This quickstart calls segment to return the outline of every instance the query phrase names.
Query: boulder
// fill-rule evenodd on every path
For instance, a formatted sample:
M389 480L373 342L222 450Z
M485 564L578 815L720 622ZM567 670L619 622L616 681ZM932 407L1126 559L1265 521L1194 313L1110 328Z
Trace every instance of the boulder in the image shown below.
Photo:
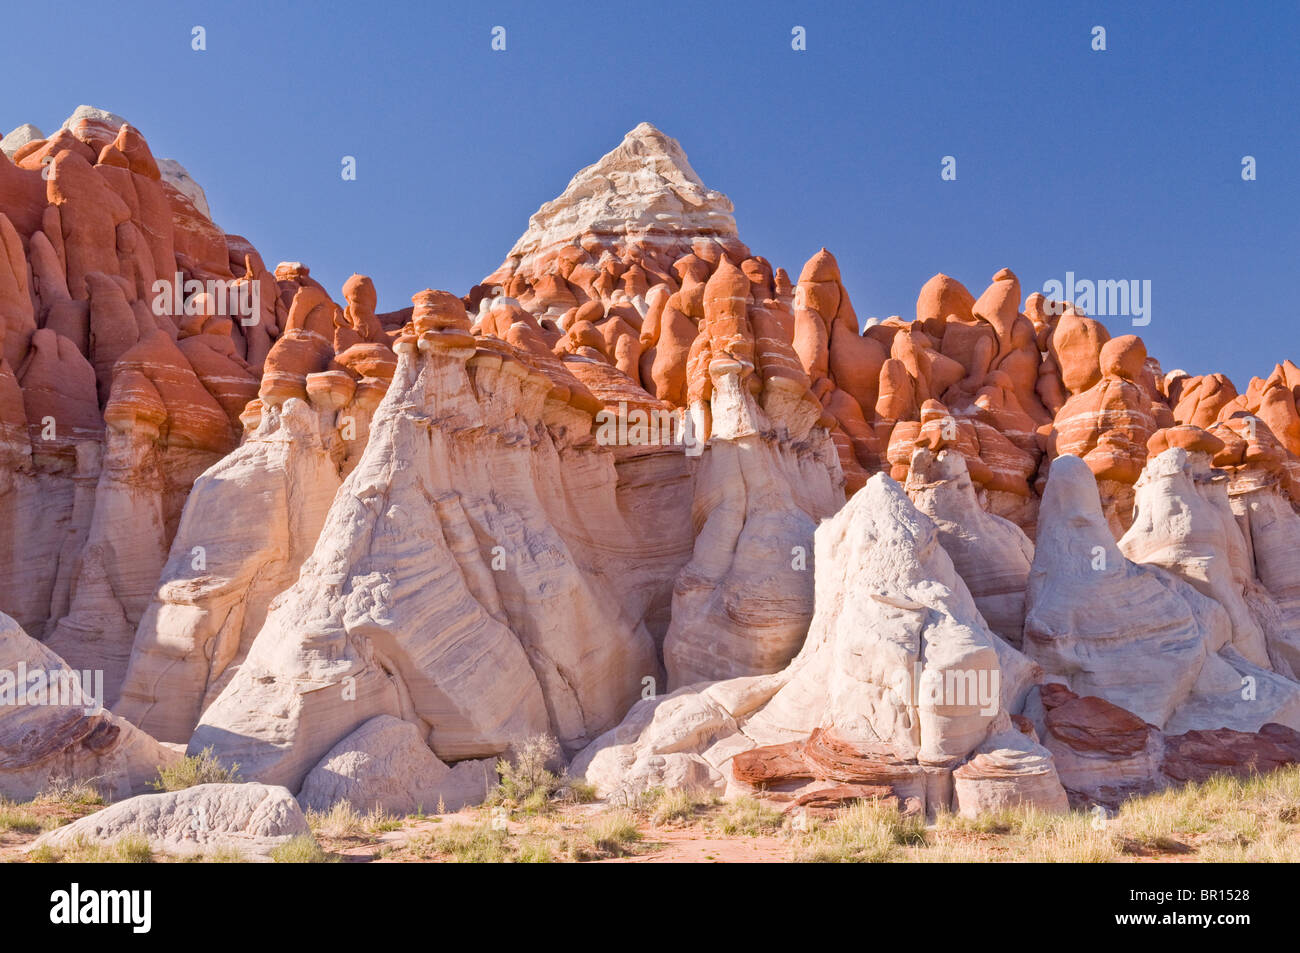
M42 835L26 848L28 853L46 847L56 850L70 847L82 840L106 845L128 835L144 837L153 851L181 857L235 851L250 860L268 859L270 852L297 836L310 836L310 829L301 808L286 788L255 783L211 783L172 792L141 795L117 803Z
M449 767L432 752L414 724L383 714L372 719L334 746L307 775L297 798L304 808L328 811L336 802L345 801L361 812L380 810L392 815L406 815L422 810L427 814L441 807L454 812L465 806L480 803L497 783L494 759L470 760Z

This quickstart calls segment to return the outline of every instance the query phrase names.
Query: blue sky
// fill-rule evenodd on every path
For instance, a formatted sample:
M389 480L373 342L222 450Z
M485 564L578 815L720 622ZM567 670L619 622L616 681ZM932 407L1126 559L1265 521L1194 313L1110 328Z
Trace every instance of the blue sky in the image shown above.
M0 90L0 127L31 121L49 133L83 101L124 115L143 131L158 155L179 159L204 187L218 224L253 241L268 262L302 259L335 294L354 270L374 277L383 311L405 306L413 292L429 286L463 293L501 261L534 210L641 121L649 120L682 143L704 182L732 197L741 236L753 250L794 273L822 245L836 254L859 316L912 315L918 289L935 271L949 272L978 294L997 269L1011 266L1028 292L1071 271L1080 278L1151 280L1151 323L1139 331L1165 368L1228 372L1240 388L1286 356L1298 359L1294 290L1300 265L1300 83L1296 82L1300 7L1296 2L1133 4L601 3L537 2L314 4L183 2L13 4L5 11L7 81ZM357 157L357 181L340 179L343 155ZM490 30L506 26L507 51L492 52ZM206 27L207 51L191 50L192 26ZM941 158L957 159L957 180L941 181ZM1106 27L1107 51L1091 50L1093 26ZM789 46L794 25L806 27L807 51ZM1244 155L1256 157L1257 181L1240 178ZM1133 331L1127 318L1110 318L1112 334Z

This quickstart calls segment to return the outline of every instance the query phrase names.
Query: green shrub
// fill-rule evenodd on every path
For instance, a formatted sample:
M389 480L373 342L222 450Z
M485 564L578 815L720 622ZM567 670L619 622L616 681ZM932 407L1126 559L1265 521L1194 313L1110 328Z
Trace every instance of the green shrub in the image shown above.
M231 783L238 782L239 764L233 764L228 768L222 765L215 755L212 746L204 748L198 755L187 756L175 764L158 767L158 778L150 783L155 790L173 792L208 783Z

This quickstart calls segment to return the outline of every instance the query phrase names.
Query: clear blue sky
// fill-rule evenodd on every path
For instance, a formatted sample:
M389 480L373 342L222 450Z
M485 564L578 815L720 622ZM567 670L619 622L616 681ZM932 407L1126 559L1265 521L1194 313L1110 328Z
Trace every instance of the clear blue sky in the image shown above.
M1140 331L1165 368L1227 371L1240 387L1288 355L1299 360L1295 291L1300 262L1300 51L1300 3L887 4L606 2L598 6L554 2L261 4L176 2L107 4L98 1L8 5L0 126L32 121L49 133L83 101L119 113L141 128L158 155L178 158L204 186L218 224L253 241L268 262L301 259L335 293L354 270L374 277L383 311L400 307L426 285L463 293L500 262L533 211L643 119L681 141L702 179L734 200L741 236L755 251L794 273L823 244L836 254L859 316L911 315L920 285L937 270L957 276L977 295L996 269L1011 266L1028 292L1070 270L1080 277L1152 280L1152 322ZM1107 28L1107 52L1090 50L1092 26ZM1257 157L1258 180L1241 181L1242 156ZM940 181L940 160L957 157L957 181ZM207 52L189 48L194 24L207 28ZM807 29L807 52L790 50L791 27ZM344 154L357 156L357 181L339 177ZM506 52L489 49L494 25L507 27ZM1110 319L1112 334L1131 330L1126 319Z

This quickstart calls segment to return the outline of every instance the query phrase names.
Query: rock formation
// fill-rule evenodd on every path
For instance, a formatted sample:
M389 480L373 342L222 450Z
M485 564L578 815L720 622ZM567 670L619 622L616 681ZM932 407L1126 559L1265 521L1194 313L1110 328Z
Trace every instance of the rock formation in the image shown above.
M227 852L237 852L243 860L266 859L272 850L299 836L311 836L306 819L290 792L281 787L254 783L203 784L174 792L141 795L120 802L40 836L27 849L73 847L79 840L110 843L122 837L133 835L143 837L153 851L180 857Z
M930 812L952 808L968 812L1027 801L1055 810L1066 803L1047 752L1013 727L1012 721L1040 670L988 628L939 541L935 528L890 478L878 474L817 532L816 611L803 649L782 672L684 688L662 698L640 701L618 728L595 741L573 764L604 792L690 784L726 792L759 782L770 787L792 783L797 794L809 793L807 781L887 786L901 802L913 797ZM838 772L808 767L825 748L847 751L852 765Z
M296 260L268 268L250 242L215 226L201 187L119 116L82 106L49 138L27 125L4 136L0 166L0 611L0 695L8 663L102 678L101 707L0 707L0 795L29 796L60 773L104 776L116 797L131 794L184 744L239 764L248 790L195 795L255 829L271 804L266 844L297 831L296 805L408 811L475 802L493 781L495 760L535 734L553 734L571 768L607 794L680 786L769 794L794 809L876 796L914 814L1105 802L1220 770L1263 769L1296 760L1300 710L1300 368L1286 361L1239 391L1223 374L1164 373L1136 335L1115 335L1071 304L1032 294L1004 267L978 295L942 273L920 288L914 316L859 319L834 254L822 248L792 276L742 243L729 199L701 183L678 143L644 123L537 212L502 264L464 295L426 288L403 310L380 314L372 279L353 274L335 295ZM124 832L155 817L164 850L181 846L177 799L142 802L102 822Z
M91 781L109 797L120 798L143 792L160 768L180 759L180 753L162 745L130 723L102 708L102 682L92 670L74 671L62 659L28 635L9 617L0 613L0 797L21 802L36 796L51 784L66 780Z

